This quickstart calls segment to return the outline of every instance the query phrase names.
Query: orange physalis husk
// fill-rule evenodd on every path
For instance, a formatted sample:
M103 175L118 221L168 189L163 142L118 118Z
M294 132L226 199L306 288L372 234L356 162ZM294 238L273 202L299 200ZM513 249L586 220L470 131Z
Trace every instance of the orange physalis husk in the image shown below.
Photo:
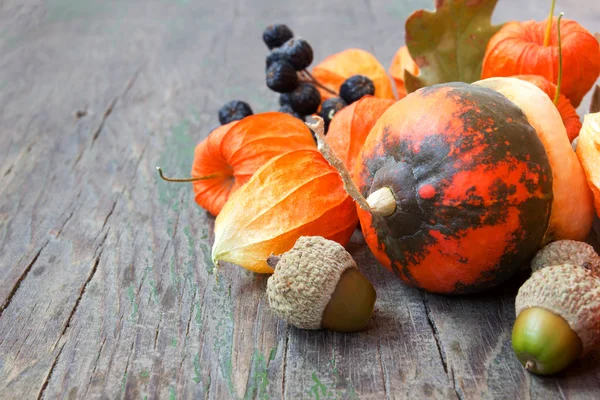
M554 17L548 46L543 45L547 21L508 22L490 40L487 46L482 68L482 79L493 77L503 77L527 74L541 75L556 85L559 73L557 26ZM575 21L562 19L560 27L562 39L563 75L561 92L569 99L574 107L578 106L584 96L590 89L599 76L600 70L600 49L598 41L592 34Z
M558 102L556 106L560 114L566 129L568 137L571 142L578 136L582 126L579 116L576 110L565 96L561 93L559 96ZM554 98L556 91L556 86L545 78L538 75L516 75L515 78L527 81L535 85L547 94L552 99Z
M596 213L600 218L600 112L596 113L585 115L583 125L577 143L576 152L585 174L588 183L594 196Z
M397 93L399 99L401 99L407 95L404 80L404 74L406 70L416 77L419 73L419 68L412 58L406 45L399 48L394 57L391 63L389 70L390 75L394 81Z
M212 250L212 262L224 261L233 263L258 273L272 273L273 269L267 265L266 260L272 254L279 255L291 249L299 236L321 236L346 246L358 222L354 202L344 189L340 175L324 158L315 147L314 150L297 150L273 158L257 171L245 185L232 194L215 221L215 239Z
M336 113L331 123L326 137L326 141L337 156L342 160L349 171L353 171L354 164L363 145L370 131L380 117L395 101L388 99L381 99L370 96L366 96L355 102Z
M193 177L201 177L217 174L217 178L195 181L193 185L196 202L213 215L217 216L231 193L235 192L239 187L249 180L253 173L267 161L275 156L297 149L315 149L316 145L310 131L302 121L287 114L278 112L268 112L249 116L239 121L235 121L219 127L211 132L207 138L197 145L191 173Z
M341 52L331 55L314 67L312 74L319 83L334 91L339 93L340 87L345 80L350 77L358 74L366 76L373 81L375 88L375 97L383 98L394 99L393 91L390 80L384 68L374 56L368 52L360 49L348 49ZM334 96L325 90L317 87L321 94L323 101Z

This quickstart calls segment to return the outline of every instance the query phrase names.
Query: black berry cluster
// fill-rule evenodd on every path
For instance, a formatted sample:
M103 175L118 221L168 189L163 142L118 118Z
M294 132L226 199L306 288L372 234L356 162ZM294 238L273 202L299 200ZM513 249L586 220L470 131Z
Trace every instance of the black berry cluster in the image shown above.
M341 85L340 90L340 96L348 105L358 100L367 95L374 95L375 91L375 87L373 81L367 77L363 75L354 75L349 78Z
M237 100L232 100L224 105L218 112L219 122L223 125L238 120L240 120L248 116L253 115L252 109L250 108L249 104L243 101Z
M317 112L321 102L321 95L309 78L306 69L313 61L313 49L306 40L294 37L292 31L284 24L275 24L267 27L263 33L263 40L271 52L266 56L266 84L271 90L280 93L280 112L285 112L301 119L306 116Z

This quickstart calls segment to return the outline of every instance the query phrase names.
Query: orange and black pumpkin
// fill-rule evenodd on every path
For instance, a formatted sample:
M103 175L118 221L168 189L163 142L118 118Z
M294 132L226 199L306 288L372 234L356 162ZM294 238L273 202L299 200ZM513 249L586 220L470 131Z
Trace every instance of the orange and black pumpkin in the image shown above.
M512 276L536 251L548 226L553 198L552 186L553 176L544 145L520 108L501 94L492 89L461 83L448 83L420 89L390 107L381 117L371 131L357 161L354 172L358 188L365 198L382 190L390 190L395 206L389 215L376 215L359 208L359 217L366 242L381 263L409 284L437 293L472 293L497 285Z

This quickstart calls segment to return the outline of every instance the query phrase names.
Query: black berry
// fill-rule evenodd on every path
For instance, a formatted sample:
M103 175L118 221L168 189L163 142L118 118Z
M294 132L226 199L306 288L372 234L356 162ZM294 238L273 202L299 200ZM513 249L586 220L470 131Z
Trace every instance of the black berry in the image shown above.
M345 107L347 106L344 100L338 97L334 98L330 98L324 101L321 107L321 112L320 110L319 115L323 118L325 126L325 131L327 131L330 123L333 118L335 114Z
M367 77L363 75L354 75L349 78L341 85L340 90L340 96L347 104L351 104L366 95L374 95L375 91L375 88L372 80Z
M267 69L275 62L288 62L289 64L289 58L287 54L280 49L278 48L279 49L275 49L268 54L266 58L266 69Z
M292 65L286 62L275 62L267 69L266 76L266 85L272 90L281 93L290 92L296 88L298 83L298 79L296 71Z
M290 105L295 111L302 115L308 115L316 112L321 102L321 97L319 92L315 86L309 83L301 82L290 94Z
M277 48L293 37L293 32L284 24L274 24L269 26L264 30L263 35L263 40L269 49Z
M291 104L291 93L281 93L279 97L279 102L280 106L289 105Z
M233 121L240 120L248 116L253 115L252 109L250 107L247 103L239 100L232 100L221 107L218 113L219 121L222 125L229 123Z
M294 111L290 105L282 105L278 111L284 113L286 113L302 120L303 120L303 117L301 115Z
M306 40L298 38L292 38L286 42L280 49L287 55L289 61L296 70L299 71L306 69L313 61L313 51L311 47Z

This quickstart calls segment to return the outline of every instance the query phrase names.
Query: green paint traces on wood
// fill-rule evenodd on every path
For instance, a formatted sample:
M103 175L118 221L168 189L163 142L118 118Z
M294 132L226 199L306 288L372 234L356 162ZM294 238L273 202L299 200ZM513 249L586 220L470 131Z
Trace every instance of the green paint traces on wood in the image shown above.
M178 291L179 288L179 284L181 279L177 274L175 268L175 259L174 255L172 255L170 263L170 267L171 279L174 286Z
M226 290L224 286L225 284L223 279L217 281L217 284L213 289L217 295L216 300L217 303L215 307L218 311L214 345L214 350L217 355L219 362L219 368L231 395L235 397L235 393L232 374L233 370L232 362L234 325L233 316L233 302L230 290Z
M205 266L206 270L209 275L213 274L215 270L215 266L213 263L211 256L211 251L207 245L203 243L202 242L199 246L202 253Z
M171 341L171 346L175 348L177 347L177 344L178 342L176 338L173 338Z
M312 374L312 380L316 383L309 389L308 393L313 395L316 400L320 400L322 396L326 396L328 392L326 386L318 379L317 375L314 371Z
M143 370L140 374L140 377L143 379L148 378L150 375L150 371L146 369L147 370Z
M155 302L157 304L159 304L158 293L158 291L156 283L154 280L150 280L149 283L149 284L151 288L152 298Z
M164 170L166 175L177 176L189 176L194 156L195 142L189 134L189 122L186 120L171 129L171 135L165 139L164 150L159 160L159 164ZM163 181L157 175L156 177L158 194L160 202L165 205L170 205L173 211L179 211L178 199L183 192L187 198L192 199L191 192L192 185L188 183L175 183Z
M46 0L47 18L49 22L71 21L77 19L87 19L95 17L107 10L110 10L116 13L113 15L119 15L117 11L114 11L114 3L112 7L107 7L103 1L93 0L88 0L84 1L78 0Z
M176 392L175 387L171 386L169 389L169 400L176 400Z
M138 305L135 301L135 290L133 285L128 286L128 293L127 291L129 301L131 302L133 306L131 314L129 318L130 320L134 320L137 315L138 311Z
M268 399L268 390L267 390L269 382L268 377L268 365L275 355L278 348L272 348L269 354L268 360L266 360L263 354L257 349L254 351L251 362L251 374L249 378L249 385L244 397L246 399L252 399L256 398L263 399Z
M200 302L198 300L195 305L196 311L195 317L195 321L198 327L200 327L202 324L202 310L200 306Z
M196 353L193 360L194 373L195 375L192 380L196 383L200 383L202 378L201 373L201 371L199 353Z

